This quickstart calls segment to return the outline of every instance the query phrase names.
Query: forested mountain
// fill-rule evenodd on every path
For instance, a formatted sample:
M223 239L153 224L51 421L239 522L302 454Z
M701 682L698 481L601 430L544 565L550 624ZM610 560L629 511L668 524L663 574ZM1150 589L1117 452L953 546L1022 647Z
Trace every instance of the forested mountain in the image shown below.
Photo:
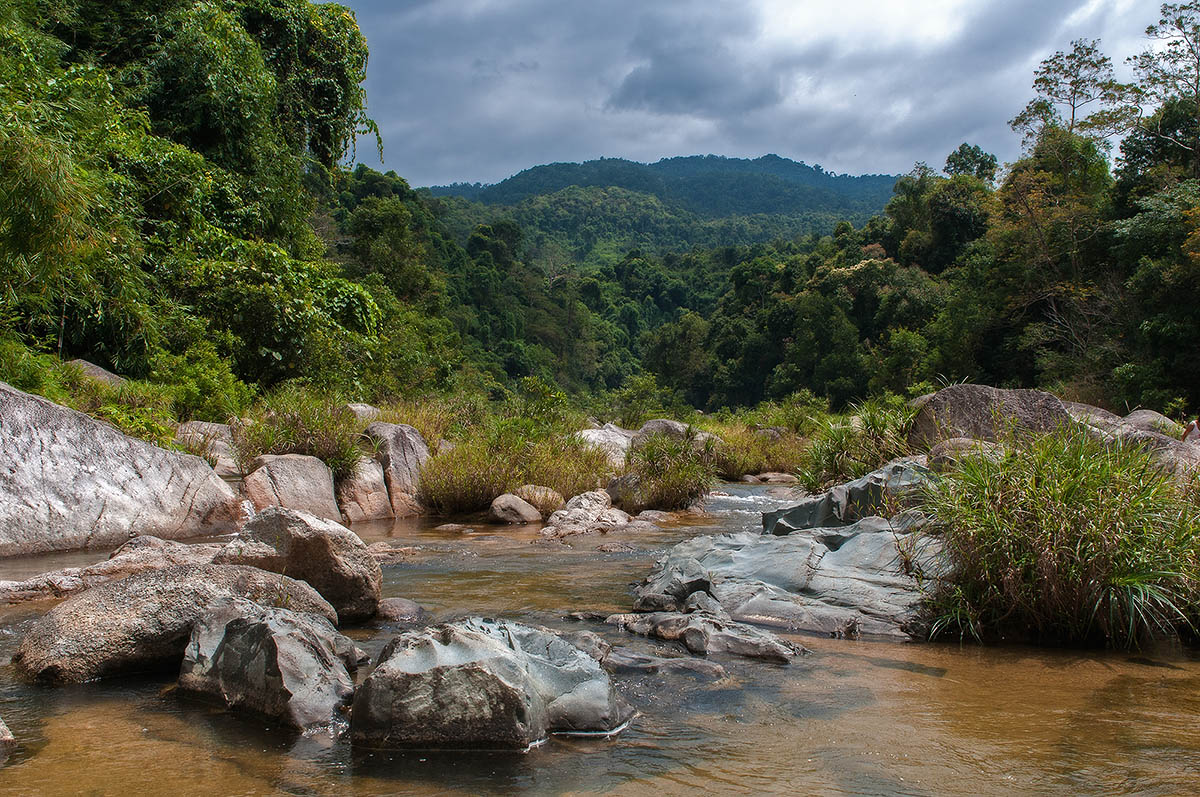
M348 9L298 0L126 1L115 5L62 0L0 0L0 377L37 390L45 355L79 356L162 387L178 417L224 418L256 394L292 381L363 398L470 389L502 394L515 379L531 375L582 395L616 389L648 373L699 408L748 405L807 389L841 404L872 391L922 389L939 379L1050 387L1097 404L1200 407L1200 374L1189 362L1200 324L1194 292L1200 263L1200 75L1170 47L1135 58L1135 83L1116 84L1109 61L1095 50L1050 58L1037 73L1036 98L1013 122L1027 143L1021 159L998 172L995 158L964 143L939 172L921 163L902 178L837 176L783 159L674 158L646 165L616 159L536 168L476 192L477 201L412 189L400 175L342 165L354 134L374 128L363 112L366 45ZM1200 7L1188 3L1157 28L1165 40L1200 49ZM1074 108L1064 87L1090 86L1094 101ZM802 210L834 196L842 209ZM1107 143L1114 130L1125 134L1117 151Z

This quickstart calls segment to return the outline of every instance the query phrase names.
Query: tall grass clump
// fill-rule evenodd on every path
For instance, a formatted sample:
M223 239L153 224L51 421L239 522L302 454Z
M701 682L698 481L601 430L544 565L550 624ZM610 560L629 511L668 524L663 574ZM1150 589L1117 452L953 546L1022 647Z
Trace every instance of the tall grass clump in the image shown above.
M254 459L263 454L300 454L318 457L340 478L351 475L369 440L362 434L361 424L336 396L315 389L297 385L286 385L266 396L249 411L248 417L234 421L232 428L235 455L240 469L246 473Z
M658 509L678 509L687 507L712 489L717 480L716 443L711 439L699 444L693 429L689 427L688 433L683 439L663 434L652 434L638 447L629 452L629 471L637 476L645 505Z
M916 411L894 394L870 399L852 406L849 414L828 416L818 422L796 472L802 484L810 490L821 490L831 485L860 477L899 457L912 453L906 437Z
M792 432L775 429L756 429L737 422L705 422L703 428L721 438L721 443L715 447L713 454L714 463L719 476L728 479L737 479L744 475L768 472L791 472L797 469L803 460L804 439Z
M470 441L441 452L427 461L421 471L419 500L435 514L446 515L464 514L487 508L496 497L510 490L519 483L519 469L510 453L498 449L484 441Z
M930 487L924 503L941 533L952 570L931 590L931 635L1010 636L1050 643L1130 648L1151 637L1191 627L1200 599L1200 511L1185 489L1162 471L1146 450L1133 445L1098 441L1070 428L1036 439L1009 440L1004 457L969 456Z

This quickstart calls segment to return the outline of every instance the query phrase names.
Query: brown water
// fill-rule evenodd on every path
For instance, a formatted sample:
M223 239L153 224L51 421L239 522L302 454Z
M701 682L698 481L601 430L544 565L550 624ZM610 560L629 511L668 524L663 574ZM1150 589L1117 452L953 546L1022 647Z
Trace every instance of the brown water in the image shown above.
M901 794L1200 794L1200 663L1184 654L1114 654L803 638L813 654L787 667L722 658L730 677L714 683L688 677L619 677L617 686L642 713L627 731L610 740L555 739L525 754L431 753L356 755L346 743L299 737L175 697L168 679L138 679L55 689L20 684L9 666L0 667L0 713L22 744L0 776L0 795L115 794L324 795L530 793L694 794L698 793ZM357 526L364 539L416 547L408 561L385 568L385 594L415 598L441 619L469 613L500 615L563 628L588 628L624 644L653 649L646 641L618 635L606 627L563 619L569 610L625 610L631 602L627 585L643 576L658 553L688 535L758 526L758 512L775 504L760 487L728 487L731 497L712 500L715 520L637 537L611 536L576 539L571 547L537 544L536 531L498 529L470 535L436 532L426 523ZM0 660L7 661L25 624L45 607L22 607L0 614ZM351 633L372 653L390 637L388 630L371 626ZM627 542L637 551L605 553L597 545Z

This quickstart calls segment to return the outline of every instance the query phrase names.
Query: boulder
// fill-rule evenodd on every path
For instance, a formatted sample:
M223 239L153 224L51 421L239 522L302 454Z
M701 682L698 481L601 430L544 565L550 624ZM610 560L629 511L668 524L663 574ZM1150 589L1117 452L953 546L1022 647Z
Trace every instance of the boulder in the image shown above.
M799 479L795 475L787 473L771 472L766 472L758 475L760 482L775 485L793 485L799 483Z
M649 508L650 500L640 478L637 474L630 473L619 476L610 481L606 490L613 504L630 513L637 513Z
M263 455L255 459L243 483L243 491L256 509L261 510L271 506L280 506L303 511L326 519L341 521L341 515L335 496L333 473L319 458L297 454Z
M550 733L616 733L634 713L614 691L608 675L591 656L552 632L511 622L473 618L397 636L381 651L377 666L355 693L351 722L352 743L365 748L444 748L526 749Z
M952 438L940 442L931 449L928 455L928 469L934 473L941 473L953 468L966 457L986 457L990 459L998 459L1004 456L1004 449L1001 445L987 441L964 438Z
M910 511L890 520L878 517L866 518L848 526L807 529L779 537L748 532L694 538L677 545L656 563L654 570L636 589L637 609L676 612L697 605L694 591L707 592L733 620L834 636L866 635L905 638L919 634L920 608L923 594L915 574L920 573L927 579L941 577L947 571L939 538L915 533L924 526L924 518Z
M1184 427L1180 424L1160 413L1147 409L1140 409L1129 413L1121 419L1121 425L1131 429L1158 433L1178 440L1184 432Z
M1064 407L1073 420L1079 423L1096 428L1103 431L1110 431L1122 422L1121 417L1107 410L1076 402L1063 401Z
M358 536L339 524L298 510L270 506L251 520L238 538L228 543L216 557L216 563L248 565L307 582L338 612L335 621L356 622L369 619L374 615L381 597L382 573L379 563Z
M651 436L660 434L679 440L687 439L690 433L694 446L698 449L702 449L710 440L715 444L721 443L720 438L684 423L669 419L656 419L645 422L633 438L631 444L632 449L641 448Z
M179 424L176 428L174 440L176 444L191 450L199 451L201 456L212 465L217 475L225 479L238 478L241 474L234 455L233 437L231 427L227 424L198 421L189 421Z
M119 387L129 381L124 377L120 376L98 365L82 359L72 359L68 364L74 366L80 370L85 377L113 388Z
M112 548L141 533L174 539L219 534L234 531L242 520L241 501L202 458L162 449L128 436L95 419L0 383L0 557L85 548Z
M178 685L182 693L212 699L229 708L275 719L288 727L303 731L332 724L353 698L357 653L352 641L337 632L329 620L316 615L263 606L245 599L231 598L211 604L193 625L181 666Z
M697 654L726 653L785 664L797 655L807 652L804 648L791 644L768 632L706 612L681 613L677 612L657 612L646 614L619 614L608 617L606 622L635 634L671 641L679 641L691 652Z
M377 458L383 468L393 510L396 517L408 517L420 514L422 510L416 498L419 490L421 469L430 456L429 448L419 432L409 425L374 422L367 427L366 433L378 446Z
M896 460L863 477L834 487L824 493L806 498L796 506L763 513L763 531L768 534L785 535L799 529L848 524L866 516L890 515L904 506L921 491L932 475L925 465L925 457L909 457Z
M627 455L636 432L624 429L608 422L603 427L595 429L586 429L576 433L576 437L593 447L601 449L608 454L610 462L615 469L620 470L625 466Z
M562 495L557 491L545 486L526 484L514 489L513 494L525 501L537 509L543 517L548 516L552 513L565 507L565 501Z
M178 669L194 624L208 606L223 598L241 597L266 606L278 606L319 615L334 623L338 617L332 607L308 584L252 567L225 565L174 566L99 585L71 597L34 622L22 638L13 662L21 672L39 681L51 683L82 682L106 677Z
M337 503L346 522L352 523L393 517L393 512L382 466L374 459L363 457L358 461L352 474L340 480L336 488Z
M516 495L509 493L505 493L494 499L489 507L488 518L490 522L505 524L524 524L541 522L542 516L538 509Z
M547 525L539 532L546 537L559 538L581 534L606 533L617 528L627 528L631 526L631 517L627 512L611 506L611 498L606 491L597 490L583 493L572 498L562 510L552 513L547 520Z
M365 425L374 421L382 415L382 411L378 408L366 403L348 403L344 405L344 409L348 412L358 421Z
M958 437L995 441L1009 429L1016 433L1049 433L1072 420L1061 400L1050 394L1034 390L1011 390L971 384L957 384L914 400L911 405L917 410L907 439L911 446L925 451L940 441Z
M387 622L408 623L424 623L428 617L426 610L414 601L397 597L385 598L380 601L375 619Z

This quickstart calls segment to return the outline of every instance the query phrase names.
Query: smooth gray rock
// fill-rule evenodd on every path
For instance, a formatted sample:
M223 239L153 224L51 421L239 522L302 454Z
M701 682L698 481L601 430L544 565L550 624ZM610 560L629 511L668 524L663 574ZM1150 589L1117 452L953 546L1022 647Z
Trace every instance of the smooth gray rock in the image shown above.
M383 468L394 515L398 517L408 517L420 514L422 509L417 499L420 485L420 470L431 455L428 446L419 432L410 425L373 422L366 429L366 433L378 446L377 458Z
M270 506L250 521L238 538L229 542L216 557L216 563L249 565L307 582L333 606L341 622L356 622L369 619L374 615L381 597L382 573L379 563L359 537L338 523L297 510Z
M510 622L474 618L397 636L381 651L378 666L356 691L350 730L354 745L369 748L525 749L550 733L610 733L618 731L634 713L615 692L608 675L591 656L550 631Z
M324 518L340 522L342 518L337 502L332 471L318 457L296 454L263 455L256 458L243 482L243 491L257 510L273 506L279 506L303 511Z
M232 430L228 424L199 421L188 421L177 425L174 439L177 444L186 446L192 450L202 449L201 456L211 464L218 476L225 479L241 476L234 453Z
M909 444L921 450L927 450L940 441L957 437L995 441L1009 429L1018 434L1030 433L1039 434L1051 432L1072 420L1062 402L1051 394L1034 390L1011 390L971 384L957 384L914 400L912 404L917 410L908 437Z
M702 611L689 613L671 612L658 612L646 614L619 614L608 617L606 622L636 634L672 641L679 641L691 652L697 654L728 653L749 658L756 658L779 663L788 663L792 658L805 652L804 648L786 642L772 633Z
M194 624L185 650L178 683L181 692L214 700L234 710L246 711L278 720L288 727L303 731L330 725L341 718L341 709L350 705L354 690L353 672L357 669L357 651L352 641L338 632L328 620L320 616L261 605L238 597L212 603Z
M576 631L561 635L601 664L607 672L623 674L677 674L682 673L716 679L726 677L726 671L718 664L684 655L676 657L664 657L645 654L626 647L612 645L595 633L587 631Z
M721 444L720 438L709 433L701 431L687 424L669 419L655 419L646 422L632 439L631 448L636 449L641 448L651 436L658 434L664 435L680 440L686 439L691 433L694 446L700 450L711 441L714 444Z
M927 578L938 578L947 571L939 538L916 533L924 524L924 518L910 511L890 520L872 516L848 526L808 529L780 537L749 532L699 537L678 544L657 562L650 576L635 590L638 609L678 611L686 606L695 590L707 591L734 620L837 636L875 635L906 638L918 621L922 594L913 572L923 572Z
M1185 428L1180 424L1160 413L1147 409L1140 409L1131 412L1121 419L1122 425L1133 429L1158 433L1177 439L1181 437Z
M824 493L807 498L795 506L763 513L763 533L785 535L799 529L850 524L861 518L883 514L892 514L920 492L931 477L930 471L925 468L925 457L909 457L896 460L856 480L836 486Z
M382 466L375 459L364 457L358 461L352 474L340 480L336 487L337 502L345 521L349 523L388 518L394 516Z
M628 452L636 432L632 430L626 430L608 422L603 427L595 429L586 429L576 433L576 437L593 447L601 449L607 453L611 464L615 469L620 470L625 466Z
M86 548L114 547L142 533L174 539L225 533L235 530L242 519L241 501L202 458L163 449L128 436L95 419L0 383L0 557Z
M541 522L542 516L538 509L516 495L510 493L506 493L497 497L492 501L488 513L488 518L491 522L503 524L524 524Z
M332 607L308 584L252 567L225 565L174 566L99 585L69 598L33 623L23 637L12 662L25 675L47 683L75 683L113 676L178 669L193 625L209 605L223 598L240 597L262 604L317 614L334 623L338 617Z
M1114 413L1104 409L1077 402L1063 401L1064 407L1074 421L1106 431L1110 430L1122 422L1122 418Z

